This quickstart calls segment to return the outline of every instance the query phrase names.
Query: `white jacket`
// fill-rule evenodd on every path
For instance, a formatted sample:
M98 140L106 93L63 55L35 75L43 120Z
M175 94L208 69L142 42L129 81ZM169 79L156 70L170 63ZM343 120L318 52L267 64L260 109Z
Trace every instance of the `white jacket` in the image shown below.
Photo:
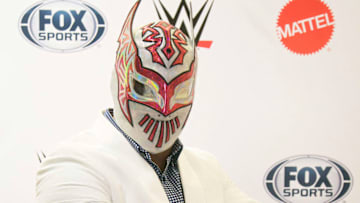
M38 170L36 186L36 194L38 203L170 203L158 177L153 169L133 148L124 137L103 115L96 123L93 128L61 144L53 153L49 154ZM186 203L256 203L243 194L239 190L224 173L213 156L205 152L185 147L179 157L178 162Z

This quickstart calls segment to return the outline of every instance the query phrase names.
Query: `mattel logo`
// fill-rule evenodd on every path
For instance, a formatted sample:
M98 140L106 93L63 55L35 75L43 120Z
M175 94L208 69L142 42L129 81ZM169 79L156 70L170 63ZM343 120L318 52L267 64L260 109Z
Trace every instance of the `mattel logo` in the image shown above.
M69 0L55 0L51 1L46 1L33 6L22 15L20 22L20 28L23 36L33 44L42 48L53 51L64 52L77 51L90 46L93 45L100 40L104 33L106 28L104 19L100 13L93 7L81 1Z
M336 161L323 156L307 155L299 156L289 158L278 163L268 170L264 182L267 192L275 199L281 202L288 203L329 203L337 201L345 197L350 190L352 185L352 180L351 173L343 165Z
M333 13L326 3L321 0L290 0L282 9L278 18L276 31L279 38L283 45L292 52L301 55L307 55L315 53L319 51L327 45L331 38L334 30L335 23Z
M278 33L280 34L280 38L283 38L292 37L298 34L305 34L312 31L319 30L326 27L334 25L334 21L330 21L329 15L327 13L323 13L325 14L322 14L297 21L296 21L291 24L290 23L286 24L285 23L284 30L282 27L278 27Z

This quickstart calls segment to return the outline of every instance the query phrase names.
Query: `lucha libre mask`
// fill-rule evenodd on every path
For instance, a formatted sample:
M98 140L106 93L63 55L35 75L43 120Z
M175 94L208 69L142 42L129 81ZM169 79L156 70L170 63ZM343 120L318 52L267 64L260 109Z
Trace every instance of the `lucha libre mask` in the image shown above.
M114 102L114 113L115 121L124 132L133 139L146 150L152 153L160 153L171 147L177 139L185 124L191 109L194 93L194 89L195 75L197 67L197 61L195 43L179 29L166 22L162 21L151 23L138 29L133 32L132 27L134 16L140 1L138 1L133 7L127 17L124 24L118 40L119 44L114 72L113 72L111 85Z

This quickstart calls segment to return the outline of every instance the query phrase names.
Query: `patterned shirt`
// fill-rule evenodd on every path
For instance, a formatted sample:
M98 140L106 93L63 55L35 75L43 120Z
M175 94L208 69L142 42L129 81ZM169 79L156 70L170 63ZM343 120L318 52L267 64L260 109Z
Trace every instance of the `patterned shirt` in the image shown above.
M180 154L183 148L182 143L177 139L173 146L171 154L167 157L166 162L167 160L166 166L163 172L161 172L161 169L153 162L151 158L151 154L144 149L124 132L115 122L112 116L113 112L113 109L108 109L104 112L104 116L117 128L119 132L125 136L125 137L133 147L149 164L154 170L159 178L168 198L170 203L185 203L184 197L180 174L177 161Z

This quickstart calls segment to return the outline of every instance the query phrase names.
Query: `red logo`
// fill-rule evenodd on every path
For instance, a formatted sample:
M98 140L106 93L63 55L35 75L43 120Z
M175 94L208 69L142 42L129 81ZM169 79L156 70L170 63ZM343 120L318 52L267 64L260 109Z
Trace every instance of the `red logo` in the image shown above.
M334 18L332 13L327 4L320 0L291 0L285 5L280 13L277 24L277 33L284 46L294 53L306 55L314 53L323 48L330 40L334 29Z

